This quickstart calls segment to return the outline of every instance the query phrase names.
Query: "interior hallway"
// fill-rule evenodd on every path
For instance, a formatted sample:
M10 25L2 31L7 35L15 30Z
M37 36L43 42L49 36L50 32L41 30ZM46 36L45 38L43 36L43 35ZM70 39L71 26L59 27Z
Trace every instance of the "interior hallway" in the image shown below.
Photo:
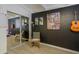
M27 41L25 42L20 46L15 48L11 48L11 47L15 47L18 43L19 45L19 41L16 45L16 42L14 38L13 37L15 36L12 36L8 38L8 47L7 45L8 49L8 54L73 54L70 52L65 51L58 49L54 48L41 44L40 43L40 48L33 46L34 47L30 47Z

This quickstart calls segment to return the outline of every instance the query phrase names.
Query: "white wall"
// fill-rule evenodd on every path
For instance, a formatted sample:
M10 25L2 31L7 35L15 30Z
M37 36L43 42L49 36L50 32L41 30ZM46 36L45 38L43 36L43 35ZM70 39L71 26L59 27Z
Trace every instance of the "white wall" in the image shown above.
M0 53L6 53L7 51L6 47L7 48L6 44L7 46L6 42L7 44L7 36L6 38L7 32L7 28L9 27L6 26L6 29L3 25L7 25L8 25L8 21L6 17L8 17L6 15L7 11L10 11L21 15L29 17L29 22L31 19L31 11L29 11L28 7L26 10L23 6L19 5L15 5L11 4L13 5L0 5L1 9L0 7L0 13L1 11L0 16L0 27L1 25L0 30ZM29 25L30 27L30 24ZM30 33L30 32L29 31L29 33Z
M7 31L7 27L6 23L7 25L6 16L4 14L0 13L0 53L6 53L7 49L7 36L6 38Z

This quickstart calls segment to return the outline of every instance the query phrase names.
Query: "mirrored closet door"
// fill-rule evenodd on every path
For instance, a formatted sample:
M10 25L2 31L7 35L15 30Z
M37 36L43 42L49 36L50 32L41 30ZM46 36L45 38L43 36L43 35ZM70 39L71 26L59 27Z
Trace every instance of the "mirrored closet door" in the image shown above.
M7 41L7 49L10 50L10 49L18 47L22 44L28 41L29 37L29 24L28 26L29 22L28 19L29 21L28 17L22 16L18 14L8 11L7 13L8 23L8 28Z

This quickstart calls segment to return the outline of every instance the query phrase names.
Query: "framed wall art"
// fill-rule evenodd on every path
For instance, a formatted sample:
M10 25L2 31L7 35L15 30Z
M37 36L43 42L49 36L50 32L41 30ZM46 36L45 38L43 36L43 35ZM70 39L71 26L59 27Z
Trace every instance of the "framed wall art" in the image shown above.
M39 20L39 25L43 25L43 17L40 17Z
M35 18L35 25L39 25L38 20L39 22L38 18Z
M57 12L53 13L47 14L47 29L59 30L60 28L60 12Z

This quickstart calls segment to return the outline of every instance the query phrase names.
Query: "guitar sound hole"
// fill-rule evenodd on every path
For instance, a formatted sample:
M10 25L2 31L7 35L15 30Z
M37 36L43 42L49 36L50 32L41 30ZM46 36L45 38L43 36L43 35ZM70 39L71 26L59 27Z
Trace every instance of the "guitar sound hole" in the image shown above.
M74 23L77 24L77 22Z

